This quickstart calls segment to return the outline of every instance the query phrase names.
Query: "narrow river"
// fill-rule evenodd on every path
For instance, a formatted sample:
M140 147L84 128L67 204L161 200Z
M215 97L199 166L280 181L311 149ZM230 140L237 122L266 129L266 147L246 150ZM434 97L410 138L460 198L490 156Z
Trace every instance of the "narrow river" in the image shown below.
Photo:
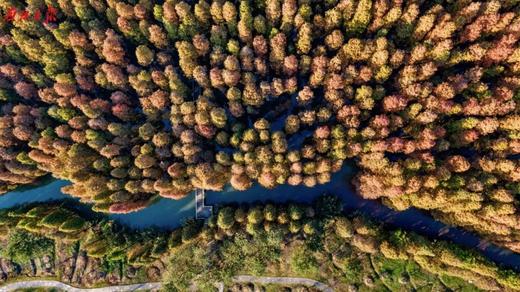
M413 208L401 212L395 211L383 205L377 201L366 200L356 195L349 182L354 170L351 166L345 165L342 170L334 175L330 183L310 188L302 186L279 186L273 190L269 190L257 185L244 192L235 191L230 187L220 192L206 191L206 205L215 205L228 203L279 202L286 202L291 201L309 203L322 194L327 192L341 197L346 211L356 211L377 221L384 222L387 226L415 232L433 239L449 240L459 245L478 250L490 260L520 272L520 255L494 245L463 229L448 226L434 219L430 215ZM186 220L195 216L195 204L194 195L192 194L181 200L161 199L143 210L128 214L112 214L107 217L135 228L143 228L154 226L165 228L174 228L179 226ZM34 188L10 192L0 197L0 208L9 208L20 204L64 199L70 197L60 192L61 187L69 183L65 181L59 180Z

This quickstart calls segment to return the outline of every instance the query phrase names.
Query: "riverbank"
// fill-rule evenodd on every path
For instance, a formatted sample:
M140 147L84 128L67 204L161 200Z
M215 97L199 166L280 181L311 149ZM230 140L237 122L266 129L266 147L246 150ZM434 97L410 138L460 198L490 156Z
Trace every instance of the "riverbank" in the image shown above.
M311 188L300 186L283 185L270 190L264 188L257 184L245 191L237 191L229 187L220 192L206 191L206 205L238 204L242 203L267 202L282 203L289 202L310 203L319 196L325 193L334 194L341 198L346 212L356 212L374 220L385 223L390 227L415 232L432 239L447 240L468 248L474 248L493 261L516 271L520 271L520 255L490 243L474 234L460 228L449 226L432 218L429 214L413 208L403 211L395 211L383 205L377 201L364 199L358 196L352 188L350 181L355 170L352 165L346 164L340 171L332 176L331 182ZM195 197L193 193L180 200L160 199L155 203L140 211L127 214L108 214L108 218L133 228L141 229L155 226L162 229L172 229L180 227L186 221L195 217ZM38 188L24 191L8 193L0 197L0 209L8 208L20 204L62 199L70 197L60 192L60 188L69 182L59 180Z
M446 274L463 280L466 286L477 280L476 287L491 287L495 290L505 287L519 288L520 278L518 273L493 263L477 252L445 241L432 241L414 233L397 230L355 214L344 214L339 197L329 195L320 197L314 204L273 204L229 205L221 207L216 215L210 218L204 227L199 220L174 230L149 230L139 231L124 227L114 221L100 220L93 215L85 215L63 202L30 205L0 212L1 246L5 248L6 258L0 260L2 281L8 282L21 278L59 277L59 281L82 287L93 287L158 281L167 278L169 283L182 283L184 288L188 287L195 277L213 284L218 281L231 282L231 276L245 274L311 278L331 284L345 278L338 273L330 283L328 271L336 268L344 274L357 273L355 278L342 280L341 287L365 285L360 277L369 273L378 277L381 282L377 285L391 285L403 277L402 270L410 264L424 274L438 278ZM357 270L353 265L360 257L364 258L364 271ZM394 269L396 274L389 278L388 268ZM447 264L452 270L443 272ZM374 261L382 264L379 269Z

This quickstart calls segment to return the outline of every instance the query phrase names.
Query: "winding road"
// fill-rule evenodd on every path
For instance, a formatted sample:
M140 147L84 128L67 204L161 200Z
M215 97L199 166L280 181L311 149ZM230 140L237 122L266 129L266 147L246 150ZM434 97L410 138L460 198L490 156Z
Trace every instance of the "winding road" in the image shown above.
M87 289L77 288L58 281L48 280L35 280L31 281L24 281L11 283L0 287L0 292L4 292L13 291L17 289L35 288L39 287L54 288L69 292L106 292L127 291L150 290L157 290L162 287L160 282L114 286L110 286L101 288L93 288ZM325 284L308 278L282 277L262 277L243 275L233 277L233 282L238 283L256 283L265 285L268 284L291 285L301 285L309 287L313 287L321 291L328 292L334 292L334 290ZM221 283L218 283L219 291L223 291L225 286Z
M155 282L139 284L124 285L116 286L111 286L100 288L95 288L87 289L77 288L64 283L58 281L48 280L35 280L33 281L28 281L16 282L8 284L4 286L0 287L0 292L13 291L17 289L36 288L38 287L55 288L65 291L72 292L104 292L127 291L147 290L158 289L162 286L160 282Z

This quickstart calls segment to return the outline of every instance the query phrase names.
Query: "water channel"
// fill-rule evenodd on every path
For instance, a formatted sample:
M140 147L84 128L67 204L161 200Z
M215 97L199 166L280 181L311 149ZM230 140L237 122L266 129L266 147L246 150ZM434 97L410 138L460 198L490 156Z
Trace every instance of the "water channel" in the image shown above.
M327 192L338 196L343 200L345 211L356 211L373 219L385 223L392 228L399 228L409 231L413 231L430 238L448 240L465 247L476 249L491 260L520 272L520 255L499 247L479 238L477 235L459 228L448 226L434 219L428 214L413 208L401 212L395 211L383 205L377 201L366 200L356 195L349 182L354 170L352 166L346 164L340 172L333 175L330 183L310 188L302 186L280 186L270 191L257 184L246 191L240 192L228 187L220 192L206 191L206 205L215 205L231 203L277 202L281 203L291 201L305 203L309 203L322 194ZM182 200L161 199L143 210L127 214L112 214L107 217L126 225L136 228L144 228L154 226L164 228L174 228L180 226L186 220L195 216L195 195L191 194ZM65 199L70 197L60 192L60 188L69 183L62 180L56 180L34 188L25 188L10 192L0 197L0 208L9 208L20 204Z

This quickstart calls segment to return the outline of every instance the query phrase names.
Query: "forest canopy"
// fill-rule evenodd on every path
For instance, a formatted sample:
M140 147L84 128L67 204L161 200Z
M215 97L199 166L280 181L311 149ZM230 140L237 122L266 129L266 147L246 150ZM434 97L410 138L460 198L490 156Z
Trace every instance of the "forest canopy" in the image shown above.
M269 189L281 184L313 186L327 182L346 160L354 160L360 170L353 181L358 193L365 198L378 199L398 210L414 207L427 210L443 221L477 231L498 244L520 252L520 217L517 209L520 190L520 46L520 14L518 1L330 0L205 1L97 0L66 1L6 0L0 3L1 14L25 10L31 15L44 6L56 8L56 21L46 22L18 14L12 19L0 18L0 190L5 192L49 174L73 182L62 191L94 205L96 211L123 213L144 209L156 196L179 199L196 189L220 190L228 183L237 190L245 190L256 182Z

